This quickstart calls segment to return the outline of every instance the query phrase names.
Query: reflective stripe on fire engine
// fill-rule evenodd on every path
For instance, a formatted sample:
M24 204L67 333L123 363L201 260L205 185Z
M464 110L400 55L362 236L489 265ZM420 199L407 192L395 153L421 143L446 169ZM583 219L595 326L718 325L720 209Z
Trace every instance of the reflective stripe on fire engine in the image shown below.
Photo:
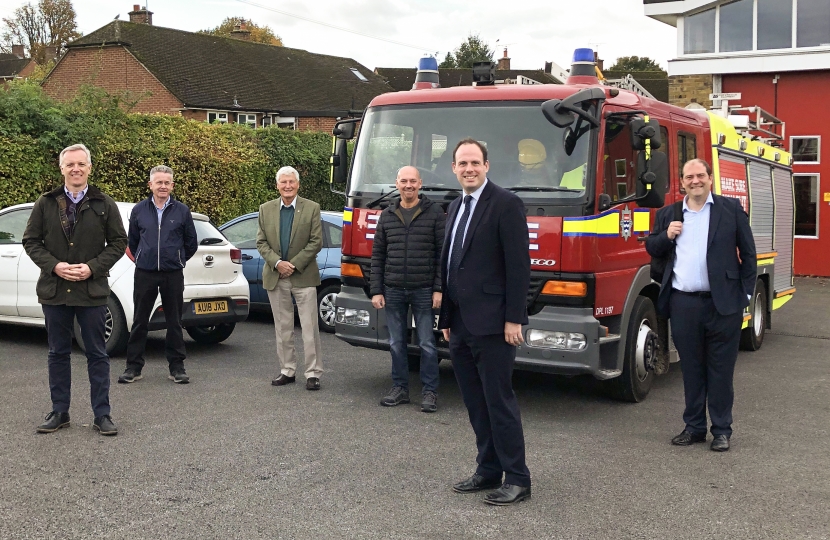
M563 236L588 236L611 237L620 235L620 212L616 210L610 210L595 216L575 217L563 217ZM650 211L646 209L633 209L633 233L647 233L650 229Z
M353 213L353 208L347 207L345 207L343 213L343 224L350 224L352 223Z

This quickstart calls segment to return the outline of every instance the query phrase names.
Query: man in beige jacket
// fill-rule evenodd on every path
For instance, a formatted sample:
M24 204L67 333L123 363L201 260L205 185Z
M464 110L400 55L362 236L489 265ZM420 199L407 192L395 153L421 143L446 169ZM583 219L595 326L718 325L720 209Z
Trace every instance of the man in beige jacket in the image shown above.
M298 196L300 178L298 171L291 167L282 167L276 174L277 188L281 196L260 206L258 219L257 248L264 260L262 275L263 285L268 294L275 324L277 357L280 365L280 375L272 381L272 385L281 386L295 382L296 365L294 343L294 310L292 302L292 294L295 299L300 319L306 367L305 373L307 390L319 390L322 370L321 345L316 313L316 287L321 283L316 258L322 247L322 227L319 204Z

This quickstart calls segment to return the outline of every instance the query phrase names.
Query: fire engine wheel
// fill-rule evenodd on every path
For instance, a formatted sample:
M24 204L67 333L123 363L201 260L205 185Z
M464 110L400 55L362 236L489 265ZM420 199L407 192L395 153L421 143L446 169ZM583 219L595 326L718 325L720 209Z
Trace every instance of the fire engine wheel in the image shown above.
M750 310L751 316L748 327L742 330L741 335L740 347L742 350L755 351L761 348L765 334L765 330L767 325L767 298L766 291L763 281L756 281L756 288L750 306Z
M656 312L652 301L648 298L641 296L636 299L629 323L626 338L626 348L622 374L618 377L608 381L610 392L615 399L631 402L639 402L645 399L649 392L654 378L653 366L658 352L657 319Z

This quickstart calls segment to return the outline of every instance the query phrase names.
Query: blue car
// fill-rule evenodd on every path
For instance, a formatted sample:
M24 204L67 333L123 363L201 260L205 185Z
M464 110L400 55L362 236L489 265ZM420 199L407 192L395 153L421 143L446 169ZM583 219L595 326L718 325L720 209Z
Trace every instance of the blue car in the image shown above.
M335 300L340 290L341 241L342 235L342 212L333 212L325 211L321 213L323 232L323 248L317 256L317 263L320 271L321 283L317 290L319 328L323 331L331 333L335 332ZM225 236L234 246L242 251L242 261L243 273L249 284L250 292L250 310L271 311L267 293L262 285L262 272L263 260L256 248L256 237L258 226L258 212L254 212L236 218L218 227Z

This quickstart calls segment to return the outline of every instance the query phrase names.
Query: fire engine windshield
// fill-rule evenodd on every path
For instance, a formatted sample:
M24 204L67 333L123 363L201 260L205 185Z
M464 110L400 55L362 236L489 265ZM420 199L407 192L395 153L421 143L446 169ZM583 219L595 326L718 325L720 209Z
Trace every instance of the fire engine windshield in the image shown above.
M558 128L545 120L538 103L518 102L499 102L489 105L480 102L473 104L408 105L379 107L368 110L364 117L354 157L350 185L350 195L383 194L393 189L397 172L401 166L413 165L419 169L424 188L431 191L461 189L452 169L452 153L457 141L470 136L485 144L488 150L489 171L488 178L496 184L516 192L524 199L541 200L564 203L584 200L589 150L590 134L579 137L572 152L568 154L565 143L570 128Z

